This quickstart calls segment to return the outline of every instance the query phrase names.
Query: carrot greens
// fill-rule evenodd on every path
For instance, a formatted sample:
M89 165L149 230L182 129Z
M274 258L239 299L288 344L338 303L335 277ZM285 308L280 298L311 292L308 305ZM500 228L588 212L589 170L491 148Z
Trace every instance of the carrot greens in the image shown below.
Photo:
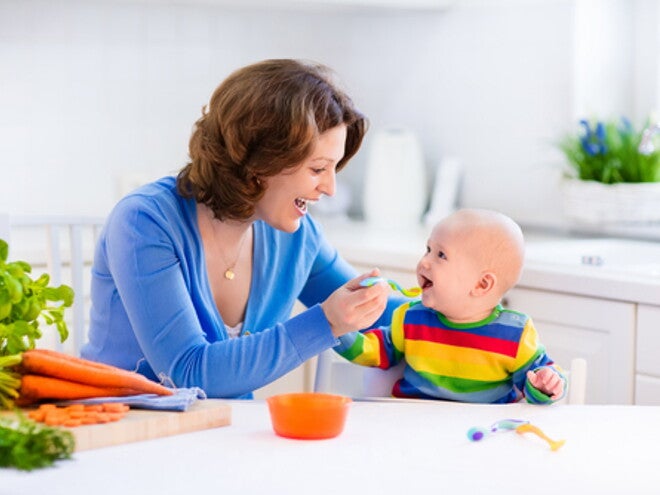
M73 434L67 430L40 424L27 418L21 412L0 417L0 467L11 467L28 471L38 468L51 466L57 460L71 458L75 443Z
M8 262L9 245L0 238L0 355L12 355L35 347L35 341L42 336L40 325L41 319L49 325L55 325L62 342L68 337L68 328L64 319L64 310L72 305L74 297L73 289L66 285L54 287L49 286L50 278L48 274L43 274L34 280L31 276L32 266L24 261Z
M20 355L25 351L35 348L36 341L42 337L41 323L55 326L59 334L60 341L64 342L68 336L68 328L64 318L64 310L73 304L74 294L73 289L65 284L55 287L49 285L51 279L47 273L35 278L31 276L32 266L24 261L8 261L9 247L7 242L0 238L0 409L9 409L13 406L16 393L18 375L11 369L20 361Z

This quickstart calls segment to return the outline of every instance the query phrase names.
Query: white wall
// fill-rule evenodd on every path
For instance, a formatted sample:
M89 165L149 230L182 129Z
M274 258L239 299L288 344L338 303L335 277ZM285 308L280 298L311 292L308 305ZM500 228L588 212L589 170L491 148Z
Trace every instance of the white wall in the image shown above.
M552 144L586 112L598 116L625 114L639 120L647 115L658 102L658 0L460 0L448 10L348 10L330 8L301 11L252 9L191 2L0 0L0 212L31 213L47 210L54 213L106 214L118 197L122 178L140 181L176 172L186 161L188 138L193 124L214 88L233 68L268 57L296 57L316 59L335 67L359 106L370 116L373 130L393 126L413 128L421 138L430 171L444 155L459 156L466 170L462 204L500 208L524 223L562 224L555 185L563 159ZM359 199L366 153L361 153L343 175Z

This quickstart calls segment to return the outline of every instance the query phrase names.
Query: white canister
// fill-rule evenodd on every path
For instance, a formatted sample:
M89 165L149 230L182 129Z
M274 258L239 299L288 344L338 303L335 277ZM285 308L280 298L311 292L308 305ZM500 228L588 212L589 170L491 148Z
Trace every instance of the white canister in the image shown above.
M420 225L427 201L426 173L421 145L416 135L411 131L403 129L390 129L376 132L371 141L366 167L363 203L363 212L366 221L375 226L393 228L410 228Z

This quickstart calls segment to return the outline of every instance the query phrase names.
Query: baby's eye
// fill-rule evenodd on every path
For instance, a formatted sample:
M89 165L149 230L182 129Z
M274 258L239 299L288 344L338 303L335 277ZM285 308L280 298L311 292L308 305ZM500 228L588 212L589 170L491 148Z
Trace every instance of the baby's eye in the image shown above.
M446 255L443 251L439 251L438 253L438 257L442 259L447 259Z

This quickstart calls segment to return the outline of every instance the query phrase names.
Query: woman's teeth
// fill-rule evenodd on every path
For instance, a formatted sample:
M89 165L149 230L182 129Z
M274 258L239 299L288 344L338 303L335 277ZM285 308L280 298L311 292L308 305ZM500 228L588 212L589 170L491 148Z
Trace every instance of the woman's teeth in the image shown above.
M316 201L302 198L295 198L294 202L296 206L299 210L300 211L304 213L307 211L309 205L313 205Z

